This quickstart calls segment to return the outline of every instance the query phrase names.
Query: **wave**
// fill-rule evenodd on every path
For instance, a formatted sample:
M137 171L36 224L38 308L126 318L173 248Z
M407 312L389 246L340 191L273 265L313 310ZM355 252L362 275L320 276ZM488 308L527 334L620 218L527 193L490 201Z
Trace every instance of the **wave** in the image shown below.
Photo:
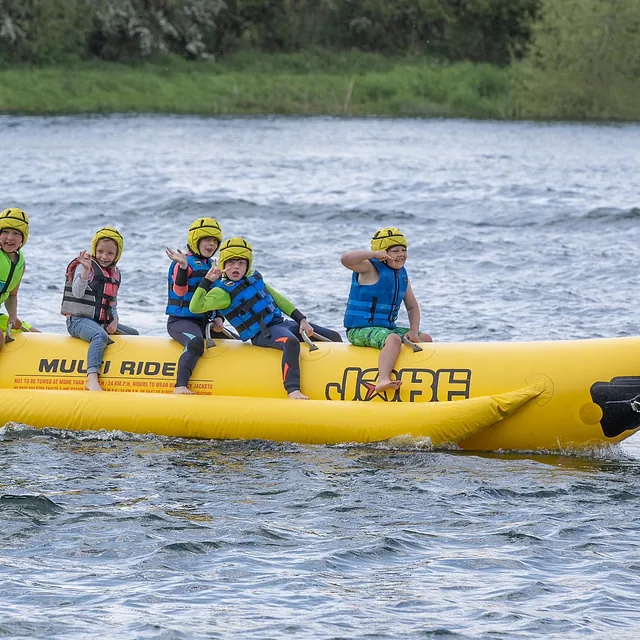
M580 213L559 211L555 213L551 219L546 220L542 226L547 226L549 227L571 225L575 228L577 224L582 228L589 227L593 227L597 228L603 226L609 228L618 223L634 222L640 218L640 207L623 208L609 207L597 207Z
M25 515L31 517L54 515L64 511L62 507L45 496L41 495L36 496L30 495L14 495L6 494L0 496L0 512L12 512L19 515Z
M629 209L619 209L612 207L601 207L589 211L582 217L586 220L605 220L609 223L622 220L635 220L640 218L640 207L633 207Z

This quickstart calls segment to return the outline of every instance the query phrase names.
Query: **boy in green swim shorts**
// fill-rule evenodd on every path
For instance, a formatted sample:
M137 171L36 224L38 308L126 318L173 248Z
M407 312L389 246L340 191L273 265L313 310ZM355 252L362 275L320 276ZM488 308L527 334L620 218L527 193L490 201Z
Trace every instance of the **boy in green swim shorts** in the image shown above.
M408 242L398 228L385 228L376 232L372 238L370 251L350 251L341 256L341 263L353 272L350 292L344 322L349 342L356 346L371 347L381 350L378 362L379 373L375 391L395 390L401 386L402 380L391 380L391 373L401 349L403 336L413 342L432 342L431 336L420 332L420 308L411 287L405 266ZM396 327L396 318L403 302L409 317L410 328Z

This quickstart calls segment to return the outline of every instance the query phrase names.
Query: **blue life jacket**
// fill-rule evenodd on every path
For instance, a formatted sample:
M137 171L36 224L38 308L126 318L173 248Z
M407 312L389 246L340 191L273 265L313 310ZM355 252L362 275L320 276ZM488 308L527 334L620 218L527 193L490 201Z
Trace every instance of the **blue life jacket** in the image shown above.
M379 273L379 280L373 285L361 285L358 281L358 273L353 272L350 292L343 324L347 329L365 327L382 327L395 330L398 313L408 287L408 274L404 267L398 270L391 268L378 259L372 258L371 262Z
M228 279L218 279L213 286L224 290L231 296L231 303L228 307L220 311L236 330L243 341L252 339L267 327L277 321L282 319L282 312L277 306L274 299L267 289L260 272L256 271L236 282Z
M179 296L174 293L173 288L174 282L173 275L174 269L177 263L174 260L170 265L168 273L168 301L166 309L166 314L172 316L201 319L205 318L206 314L195 314L189 310L189 304L197 287L202 279L210 269L212 263L211 259L202 257L189 252L186 254L189 268L192 270L187 282L188 290L184 296Z

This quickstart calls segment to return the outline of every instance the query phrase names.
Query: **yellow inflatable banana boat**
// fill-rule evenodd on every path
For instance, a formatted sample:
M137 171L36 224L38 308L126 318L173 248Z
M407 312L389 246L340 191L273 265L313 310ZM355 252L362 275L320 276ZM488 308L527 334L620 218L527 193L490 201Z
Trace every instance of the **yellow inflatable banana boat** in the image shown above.
M378 351L339 343L320 343L315 351L301 345L302 390L312 401L288 401L280 381L280 353L229 340L217 340L199 361L190 385L198 396L171 396L181 346L165 337L116 336L105 353L101 382L107 394L84 392L87 344L69 336L14 332L14 339L0 351L0 425L11 422L68 429L108 429L198 438L258 438L306 443L372 442L403 435L430 439L435 444L455 441L461 448L477 450L573 450L619 442L634 434L640 426L640 338L626 338L526 343L448 343L422 344L419 353L404 345L396 366L396 376L404 382L398 391L375 392Z

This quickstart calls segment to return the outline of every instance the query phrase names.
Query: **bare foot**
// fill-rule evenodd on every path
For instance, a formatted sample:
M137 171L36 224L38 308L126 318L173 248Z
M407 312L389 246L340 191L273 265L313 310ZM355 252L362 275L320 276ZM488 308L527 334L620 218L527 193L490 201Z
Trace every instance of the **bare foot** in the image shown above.
M103 391L103 390L99 382L98 374L92 373L88 374L86 383L85 384L85 389L91 391Z
M376 392L380 392L388 390L395 390L399 389L402 384L402 380L381 379L383 380L379 380L375 387Z
M194 395L195 393L187 387L183 386L179 386L181 387L175 387L173 393L176 394L183 394Z
M288 394L288 398L291 399L309 400L309 397L303 394L299 389Z

